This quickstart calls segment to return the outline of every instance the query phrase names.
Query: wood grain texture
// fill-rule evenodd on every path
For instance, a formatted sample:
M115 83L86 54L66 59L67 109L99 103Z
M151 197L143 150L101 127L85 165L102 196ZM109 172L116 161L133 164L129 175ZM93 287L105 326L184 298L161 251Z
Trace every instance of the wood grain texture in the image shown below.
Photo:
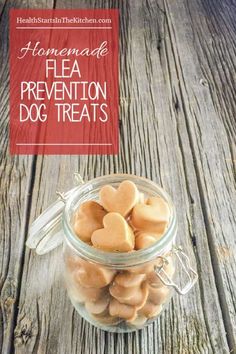
M3 10L6 4L7 0L0 0L0 18L3 12Z
M9 47L8 38L8 16L10 7L34 7L34 1L1 1L0 6L0 77L0 137L1 141L0 160L0 223L1 227L0 248L0 349L2 353L11 353L13 346L13 334L17 311L19 293L20 289L25 249L25 240L27 232L28 219L31 195L32 179L32 170L34 163L34 158L29 156L20 156L10 157L8 147L9 100L9 69L8 65L9 61L8 51Z
M235 140L233 118L231 113L224 117L219 106L215 105L214 101L221 103L221 100L214 100L210 90L216 90L213 79L199 76L208 73L213 64L209 67L206 57L196 58L190 44L197 37L196 30L191 28L191 19L197 8L187 8L187 4L180 6L166 4L165 10L169 15L168 29L172 38L176 40L175 59L175 64L179 73L179 82L180 94L183 98L183 106L190 142L190 147L195 160L194 165L207 234L215 276L226 326L230 348L236 350L236 321L234 281L236 277L236 256L234 251L236 247L236 241L234 235L236 231L235 214L236 205L235 182L235 174L233 152L235 148ZM222 57L211 54L213 55L217 69L222 65L226 74L221 74L221 84L222 91L230 91L231 95L235 94L235 87L232 82L231 90L230 85L231 78L227 78L227 68L231 75L236 73L229 60L222 62ZM221 26L229 19L227 15L222 22L222 11L220 3L216 3L216 7L210 7L214 19L214 11L220 15L217 23ZM219 36L217 49L220 53L221 42L224 42L224 36ZM235 43L228 44L229 52L236 49ZM199 72L195 61L200 63L203 70ZM204 49L212 46L204 45L202 40L201 45ZM204 27L199 25L199 30L207 31ZM227 28L222 29L222 33L227 33ZM224 61L229 53L224 52ZM184 50L189 52L188 56L184 55ZM228 34L227 40L231 39L232 35ZM192 9L192 16L187 15ZM186 20L181 22L182 15ZM225 255L222 259L222 249ZM229 29L231 23L227 22ZM191 85L194 81L197 85ZM221 73L220 69L216 72Z
M16 183L9 185L10 176L3 174L0 185L5 188L4 207L1 215L7 231L3 239L4 251L0 258L5 270L3 279L6 284L7 275L13 267L20 268L13 274L17 293L15 306L10 307L8 325L4 325L4 354L13 350L17 353L35 353L158 354L230 353L235 351L235 265L235 186L235 150L234 93L235 55L235 25L233 19L234 5L229 1L216 1L213 7L210 1L156 1L152 0L108 1L59 1L47 5L60 8L120 7L120 152L118 156L39 156L33 159L19 158L13 163L10 172L22 164L26 175ZM72 184L72 173L78 170L85 180L109 173L125 172L147 177L162 185L172 196L177 209L179 224L178 241L185 247L200 275L199 284L185 297L175 296L163 315L152 325L142 331L126 335L105 333L93 327L80 318L70 303L63 286L61 260L61 248L41 258L28 250L24 251L23 244L28 225L27 212L30 208L30 223L55 199L55 190L68 190ZM12 212L17 203L9 197L11 189L19 199L19 212ZM27 188L32 194L24 204L19 196ZM24 220L21 235L15 238L11 235L19 229L19 220ZM5 95L8 82L3 69L1 76ZM10 339L16 315L15 338L14 344ZM5 133L1 130L3 137L3 149L8 145ZM7 152L3 150L2 159L5 164ZM0 124L6 124L7 111L4 118ZM9 215L11 230L6 215ZM6 317L4 309L2 319Z
M10 349L15 320L14 315L17 307L18 293L22 270L22 259L25 249L24 238L27 216L26 210L29 199L29 195L30 175L32 159L29 157L10 157L8 151L8 127L9 105L8 106L9 92L8 88L9 82L8 59L8 4L5 4L3 15L2 14L0 23L1 31L0 47L1 45L0 70L0 137L1 141L0 160L0 198L1 202L0 211L0 223L1 227L0 248L0 349L2 353L7 353Z

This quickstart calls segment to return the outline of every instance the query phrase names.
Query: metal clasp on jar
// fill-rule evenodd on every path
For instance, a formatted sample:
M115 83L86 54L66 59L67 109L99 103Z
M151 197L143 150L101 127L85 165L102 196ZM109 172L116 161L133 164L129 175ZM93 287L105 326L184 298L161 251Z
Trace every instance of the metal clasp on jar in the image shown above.
M174 246L171 251L171 254L175 255L177 258L182 268L187 276L187 282L184 286L183 288L180 288L171 278L167 273L164 268L164 265L169 263L169 262L168 258L161 256L158 257L161 261L160 265L155 265L154 270L156 274L162 282L164 284L167 286L172 287L181 295L183 295L187 294L194 285L198 279L198 275L196 271L191 267L189 258L184 251L183 251L181 246L178 247Z
M65 192L56 191L56 195L58 196L58 200L64 203L65 204L67 200L75 189L74 187L73 189L65 193ZM77 187L85 183L81 176L78 172L75 172L73 175L74 179L74 183Z

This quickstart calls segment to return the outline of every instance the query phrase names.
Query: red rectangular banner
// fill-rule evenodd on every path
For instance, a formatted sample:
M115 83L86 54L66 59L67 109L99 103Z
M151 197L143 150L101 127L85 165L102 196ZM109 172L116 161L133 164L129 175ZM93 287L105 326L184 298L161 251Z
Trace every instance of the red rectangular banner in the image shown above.
M11 154L118 154L118 102L119 98L118 79L118 37L119 27L118 10L114 9L74 10L54 10L10 9L10 150Z

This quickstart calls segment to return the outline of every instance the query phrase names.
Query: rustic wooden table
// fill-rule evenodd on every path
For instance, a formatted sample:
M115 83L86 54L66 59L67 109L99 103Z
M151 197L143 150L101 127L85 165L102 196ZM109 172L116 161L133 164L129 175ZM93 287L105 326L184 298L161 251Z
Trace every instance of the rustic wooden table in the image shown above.
M236 353L236 258L235 139L236 127L235 120L236 104L235 100L236 34L236 3L232 0L120 0L115 1L71 0L0 0L1 25L0 110L0 133L1 149L0 186L1 190L0 287L1 302L0 315L0 348L3 354L12 353L41 353L152 354ZM199 273L199 282L186 297L175 296L168 308L158 320L143 331L124 335L111 334L96 329L80 318L71 305L62 284L60 260L61 249L41 257L25 248L28 226L55 198L55 190L68 190L72 184L72 173L78 170L85 180L109 173L126 172L148 177L161 184L171 195L177 208L179 223L179 241L186 249ZM120 11L120 152L118 156L9 156L8 147L9 96L8 31L8 10L12 7L64 8L119 7Z

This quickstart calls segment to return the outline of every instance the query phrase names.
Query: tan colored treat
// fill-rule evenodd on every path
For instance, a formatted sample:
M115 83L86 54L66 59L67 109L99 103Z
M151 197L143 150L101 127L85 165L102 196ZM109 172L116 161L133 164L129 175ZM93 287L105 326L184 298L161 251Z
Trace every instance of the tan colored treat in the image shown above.
M105 296L103 297L97 301L94 302L88 301L85 302L85 307L87 310L89 312L93 314L102 314L107 309L109 304L110 298L109 296Z
M94 319L102 324L107 325L115 325L119 324L122 320L120 318L111 316L109 312L109 308L108 308L101 314L91 314Z
M124 287L119 285L115 283L114 283L110 286L109 290L111 295L117 300L121 303L133 306L142 307L143 305L146 301L148 294L148 290L146 284L144 286L140 287L141 286L135 287Z
M138 232L135 238L135 249L138 250L152 246L153 244L157 242L158 238L157 238L154 236L144 232Z
M124 287L129 287L140 286L143 281L145 278L146 277L145 274L133 274L127 271L123 271L125 272L122 272L117 275L116 276L114 280L116 284L117 284Z
M132 224L136 229L152 233L163 234L165 231L169 221L170 215L170 211L167 203L160 197L152 197L148 198L145 204L140 203L136 204L132 211L131 220Z
M143 307L138 311L138 315L141 316L141 315L144 316L149 319L150 318L152 318L158 315L162 310L162 305L156 305L148 301L147 301Z
M120 303L116 299L112 299L109 305L109 312L111 316L113 316L121 318L127 320L132 321L136 318L137 314L137 310L136 307Z
M97 301L108 294L108 289L106 288L99 288L101 289L95 288L82 288L82 292L85 297L86 301L93 301L93 302Z
M133 182L127 180L122 182L119 186L117 190L111 186L107 185L101 188L99 195L100 201L103 207L109 212L116 212L120 214L125 217L128 216L132 209L139 199L139 192L137 188Z
M100 288L104 287L110 283L113 279L116 273L116 271L114 270L108 269L97 264L94 264L86 261L82 261L82 266L75 272L74 277L80 285L81 285L86 288L90 288L91 287L96 288Z
M168 287L164 286L162 287L156 288L149 286L148 289L149 290L148 301L150 301L154 304L157 305L161 305L161 304L165 303L168 297L170 292Z
M94 231L91 239L94 247L101 249L105 251L116 252L114 251L122 252L126 252L134 250L134 235L132 230L126 221L120 214L112 212L107 214L106 215L103 220L104 228Z
M129 268L129 272L133 274L145 274L145 275L153 271L154 267L156 261L150 261L148 262L143 265L132 267Z
M97 301L103 297L107 297L109 295L108 290L108 288L85 288L78 284L79 283L73 283L75 284L70 284L68 287L68 291L72 298L76 301L82 303L86 301L92 302L96 302Z
M143 315L138 315L138 317L137 317L133 320L132 321L128 321L129 323L130 324L138 328L143 326L147 320L147 319L148 318Z
M137 306L137 310L141 309L145 304L148 298L149 293L148 288L148 284L145 282L146 283L142 284L143 297L142 302L138 305Z
M83 293L84 292L81 292L78 288L78 287L73 284L71 284L67 286L69 295L74 302L83 303L85 302L86 298Z
M65 263L66 267L69 272L72 272L79 269L81 266L81 258L77 256L71 255L66 255L65 258Z
M141 287L124 287L119 285L115 283L114 282L111 286L110 284L109 290L111 295L120 302L123 303L129 304L134 306L140 303L141 303L143 296ZM133 303L133 298L134 300L135 303Z
M103 227L103 223L102 222L103 218L106 214L106 212L101 205L94 201L87 201L83 203L82 203L79 208L76 214L75 219L74 226L74 230L77 235L82 241L86 242L90 242L91 240L91 236L94 231Z

